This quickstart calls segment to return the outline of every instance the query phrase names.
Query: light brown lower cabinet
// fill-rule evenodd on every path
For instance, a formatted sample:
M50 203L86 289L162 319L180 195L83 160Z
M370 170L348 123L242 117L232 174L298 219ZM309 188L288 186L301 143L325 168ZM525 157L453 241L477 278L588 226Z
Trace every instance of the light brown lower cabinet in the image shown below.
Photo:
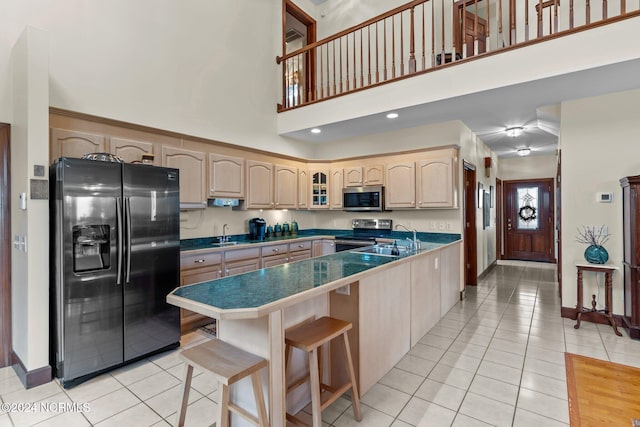
M181 255L181 264L180 285L183 286L216 279L222 277L223 273L222 268L222 255L219 253L200 253L196 254L191 254ZM211 323L213 319L203 315L185 309L181 309L181 332L184 333L204 325Z

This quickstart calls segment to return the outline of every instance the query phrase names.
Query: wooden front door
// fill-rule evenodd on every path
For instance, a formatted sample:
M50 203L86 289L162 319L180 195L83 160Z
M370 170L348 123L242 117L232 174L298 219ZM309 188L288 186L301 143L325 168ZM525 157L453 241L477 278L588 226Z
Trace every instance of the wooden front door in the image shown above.
M464 241L464 280L465 286L477 286L477 242L476 219L476 171L474 166L464 161L464 210L465 214Z
M553 191L553 179L542 179L538 180L503 181L505 199L504 208L504 225L505 259L516 260L555 262L553 238L554 230L553 212L554 208Z
M11 273L11 241L10 216L10 125L0 123L0 367L11 366L11 360Z
M483 4L482 0L477 2L464 0L456 3L456 15L454 19L454 28L455 46L456 52L465 53L462 46L466 47L466 57L470 57L482 53L486 52L487 27L487 23L486 19L480 16L481 12L475 7ZM477 53L475 42L476 38L478 42Z

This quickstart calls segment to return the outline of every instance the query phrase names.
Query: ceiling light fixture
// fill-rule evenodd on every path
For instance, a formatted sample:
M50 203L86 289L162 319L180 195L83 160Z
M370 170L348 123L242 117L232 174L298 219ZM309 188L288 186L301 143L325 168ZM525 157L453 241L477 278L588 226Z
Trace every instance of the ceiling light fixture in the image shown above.
M522 148L524 149L519 149L517 150L517 154L520 156L527 156L530 154L531 150L532 149L526 148Z
M519 136L523 134L524 128L520 126L515 126L517 127L512 127L508 128L505 130L506 134L510 137L514 137L514 138Z
M317 128L314 128L309 131L312 133L317 134L321 133L321 129Z
M389 113L385 116L390 119L394 119L398 117L399 115L398 113L392 112L393 113Z

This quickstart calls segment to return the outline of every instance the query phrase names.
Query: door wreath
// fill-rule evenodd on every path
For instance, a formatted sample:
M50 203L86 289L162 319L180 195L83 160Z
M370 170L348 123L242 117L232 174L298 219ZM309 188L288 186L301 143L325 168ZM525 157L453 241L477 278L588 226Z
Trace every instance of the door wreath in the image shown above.
M519 209L519 211L518 215L523 221L528 222L533 220L537 218L536 212L536 208L531 206L525 205Z

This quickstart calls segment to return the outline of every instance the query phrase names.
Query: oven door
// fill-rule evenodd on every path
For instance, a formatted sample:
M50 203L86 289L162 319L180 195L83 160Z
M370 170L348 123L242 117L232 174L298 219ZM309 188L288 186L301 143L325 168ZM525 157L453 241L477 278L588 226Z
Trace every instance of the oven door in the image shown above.
M335 239L335 251L338 252L352 250L374 245L376 240L345 240Z

